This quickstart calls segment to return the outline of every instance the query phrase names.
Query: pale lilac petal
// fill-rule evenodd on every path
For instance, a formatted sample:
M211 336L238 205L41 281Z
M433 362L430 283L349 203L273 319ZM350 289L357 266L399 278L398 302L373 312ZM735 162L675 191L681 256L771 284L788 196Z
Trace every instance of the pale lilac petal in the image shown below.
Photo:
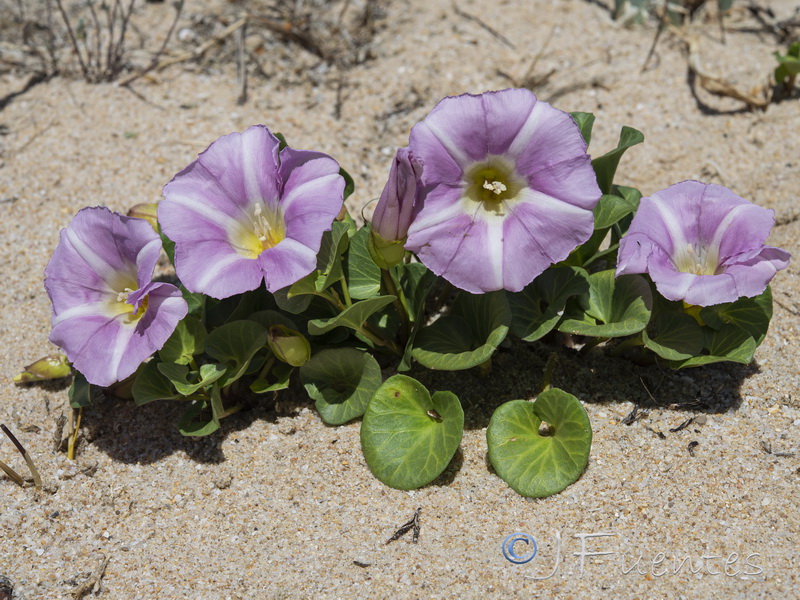
M61 235L61 240L46 269L45 286L53 304L51 340L62 348L73 365L91 384L107 386L132 374L144 360L162 347L180 320L187 314L188 308L179 290L171 284L150 282L161 248L160 238L144 220L127 218L100 207L81 210Z
M339 164L323 153L286 148L279 150L279 141L264 126L254 126L241 133L230 134L217 140L188 168L180 172L164 189L164 199L159 206L159 222L167 237L176 242L175 266L179 278L190 291L221 298L255 289L266 279L270 290L276 289L269 280L293 283L307 274L308 253L317 253L324 231L329 230L342 205L345 182L339 174ZM286 262L278 265L274 260L262 259L268 253ZM299 256L292 258L291 251L299 252Z
M593 232L593 209L601 195L580 130L569 115L541 102L528 90L517 89L447 98L411 130L410 149L424 164L420 197L422 206L408 230L406 249L413 251L426 266L458 287L473 292L485 292L501 289L520 291L553 262L561 261L576 247L587 240Z
M447 278L447 273L460 272L460 268L452 268L453 261L458 261L462 247L468 251L469 243L465 244L466 238L471 234L471 230L474 225L473 216L460 212L449 219L414 233L410 232L406 248L415 252L420 261L435 274ZM480 284L472 281L472 277L458 284L460 288L474 293L479 293L481 288ZM480 271L474 268L473 263L473 271ZM454 283L452 279L447 279Z
M586 157L587 145L580 133L579 127L568 113L559 110L544 102L539 101L535 105L527 124L512 147L512 153L516 158L518 171L529 176L550 169L559 164L571 161L577 157Z
M182 296L181 291L173 285L161 282L154 282L149 286L148 303L147 310L136 325L132 342L141 346L138 353L143 354L147 351L149 356L156 349L162 348L175 329L178 323L187 315L188 307ZM123 379L128 376L118 374L118 379Z
M725 273L731 275L736 283L736 288L739 296L753 297L763 292L778 270L782 270L788 266L790 258L790 254L780 248L765 247L759 255L748 260L730 266L725 269Z
M95 385L106 387L120 380L117 375L120 359L124 354L133 331L133 327L125 326L119 321L113 319L109 320L105 315L96 315L66 320L53 327L49 340L65 351L74 368L83 374L89 382ZM137 366L148 357L149 353L139 359Z
M197 161L208 173L211 180L217 182L230 201L241 208L247 208L256 198L268 203L276 201L279 195L279 184L275 177L278 165L278 155L279 141L264 125L255 125L240 133L236 132L223 136L217 140L205 151L199 155Z
M425 203L422 209L417 215L408 230L408 239L405 245L406 249L417 253L423 244L427 243L431 235L424 234L424 239L419 235L429 228L438 226L454 218L462 216L465 212L461 200L463 191L461 187L451 187L442 185L428 191L425 198Z
M175 245L175 266L182 283L190 292L203 293L217 299L221 299L258 288L263 278L263 270L256 260L250 259L235 252L227 241L214 239L204 240L200 239Z
M295 150L288 147L281 152L280 176L284 180L280 204L287 230L287 236L318 252L323 232L330 229L333 221L340 211L345 183L343 178L339 175L339 165L335 160L324 154L318 152Z
M275 247L265 250L258 258L268 290L274 292L290 285L312 272L316 268L318 245L316 249L312 249L293 239L287 238Z
M218 183L214 180L195 162L179 173L163 189L164 199L158 205L158 222L171 240L177 243L195 240L198 231L203 231L205 238L226 239L228 228L245 214L246 208L228 198L227 194L223 193ZM202 203L197 198L203 198Z
M655 246L648 238L641 234L627 234L620 242L616 272L616 276L627 274L637 274L647 272L649 258L651 253L657 250L663 252L659 246Z
M734 301L741 297L752 297L762 293L777 271L787 266L790 256L784 250L763 246L773 223L773 211L756 206L721 186L693 181L683 181L642 200L627 234L621 241L618 254L617 275L625 273L649 273L659 292L666 298L702 306L707 306Z
M566 258L574 248L587 240L592 234L594 222L592 212L575 207L571 205L529 190L525 195L525 200L509 209L510 215L505 222L505 233L503 241L505 258L504 264L507 271L504 288L510 291L520 291L549 266Z
M585 154L553 164L550 168L540 170L528 176L529 185L532 189L552 197L589 211L593 210L598 201L600 191L596 181L596 176L589 156Z

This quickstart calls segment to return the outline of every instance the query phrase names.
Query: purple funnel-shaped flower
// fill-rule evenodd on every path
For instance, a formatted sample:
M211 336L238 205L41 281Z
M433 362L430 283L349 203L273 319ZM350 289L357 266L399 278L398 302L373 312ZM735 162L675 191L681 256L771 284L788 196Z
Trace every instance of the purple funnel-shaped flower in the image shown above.
M101 207L81 209L66 229L62 230L59 244L45 270L45 287L52 303L52 328L50 340L62 348L76 369L82 373L91 384L108 386L131 375L143 361L162 347L180 321L187 313L187 305L175 285L151 281L161 248L161 239L146 221L122 216Z
M264 126L252 126L242 133L233 133L219 138L193 162L174 177L163 189L164 198L158 207L158 218L165 234L176 243L175 260L177 274L187 289L217 298L223 298L258 288L264 279L268 290L272 292L290 285L307 275L315 268L323 232L329 230L343 203L344 179L340 176L338 163L323 153L286 148L279 152L279 140Z
M537 100L533 93L520 89L444 98L425 119L412 129L409 148L424 165L421 194L422 208L410 226L406 249L414 251L425 265L458 287L474 293L503 289L519 292L550 265L567 257L572 250L590 237L593 231L593 209L601 195L580 129L569 115Z
M763 292L775 273L788 265L790 256L786 251L764 245L774 221L773 211L752 204L722 186L694 181L684 181L642 199L627 234L620 242L616 275L631 273L648 273L661 294L669 300L682 300L691 305L707 306L734 301L741 297L753 297Z

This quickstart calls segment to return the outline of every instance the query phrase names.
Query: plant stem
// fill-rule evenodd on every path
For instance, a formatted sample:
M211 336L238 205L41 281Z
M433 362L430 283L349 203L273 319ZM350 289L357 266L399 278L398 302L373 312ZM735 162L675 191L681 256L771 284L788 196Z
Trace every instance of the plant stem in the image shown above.
M410 331L410 323L406 299L401 286L397 284L391 272L385 269L381 269L381 274L383 282L386 287L388 293L395 296L393 303L397 312L399 313L402 325L401 339L403 343L408 340Z
M611 353L611 356L617 357L622 355L625 350L632 347L643 346L644 344L643 338L641 332L639 334L633 337L627 339L618 344Z
M78 408L78 415L75 427L72 435L69 439L68 444L68 460L74 460L74 452L77 439L79 432L82 415L82 408Z
M586 342L579 352L581 355L585 355L595 347L604 342L608 341L609 337L596 337L587 342Z
M548 358L543 376L542 387L536 395L537 396L551 388L552 377L556 363L557 359L557 355L554 351Z
M352 305L352 301L349 292L348 284L344 275L339 280L341 285L346 307L350 307Z

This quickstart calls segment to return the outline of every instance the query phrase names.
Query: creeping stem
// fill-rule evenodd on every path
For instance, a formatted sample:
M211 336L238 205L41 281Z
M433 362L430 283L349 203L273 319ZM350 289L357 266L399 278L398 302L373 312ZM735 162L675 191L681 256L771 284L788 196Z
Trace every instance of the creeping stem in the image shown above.
M381 269L381 276L388 293L395 296L393 304L400 317L402 325L401 339L403 343L408 340L410 329L409 313L406 298L401 286L397 284L393 275L389 270Z

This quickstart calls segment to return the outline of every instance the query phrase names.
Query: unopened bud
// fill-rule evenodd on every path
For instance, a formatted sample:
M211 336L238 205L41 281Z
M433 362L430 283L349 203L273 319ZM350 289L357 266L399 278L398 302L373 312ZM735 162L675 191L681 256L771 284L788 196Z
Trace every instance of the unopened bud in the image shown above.
M309 360L311 355L311 350L310 343L302 334L283 325L277 324L269 327L268 334L268 344L271 350L279 360L292 366L297 367L301 366Z

